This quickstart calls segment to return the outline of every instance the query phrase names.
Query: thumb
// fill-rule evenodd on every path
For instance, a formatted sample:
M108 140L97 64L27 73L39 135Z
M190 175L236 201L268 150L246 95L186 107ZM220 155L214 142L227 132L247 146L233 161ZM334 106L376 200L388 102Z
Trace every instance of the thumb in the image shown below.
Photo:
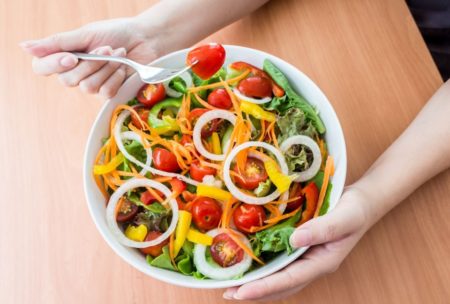
M76 29L76 30L60 33L38 40L33 40L25 41L19 44L25 51L36 57L41 57L49 55L55 53L59 52L83 50L89 46L91 39L85 36L89 35L82 29Z
M342 202L334 210L327 214L310 220L302 225L294 231L290 238L290 242L293 247L296 248L321 244L341 239L355 231L360 227L361 227L364 221L364 217L359 212L359 208L354 208L349 204Z

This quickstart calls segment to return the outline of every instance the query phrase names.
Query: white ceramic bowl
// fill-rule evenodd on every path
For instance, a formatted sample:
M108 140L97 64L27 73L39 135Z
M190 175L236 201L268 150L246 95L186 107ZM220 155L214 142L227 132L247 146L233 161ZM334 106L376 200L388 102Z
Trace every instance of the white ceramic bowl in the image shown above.
M147 275L168 283L193 288L224 288L240 285L269 275L281 269L298 258L307 248L298 249L290 255L282 254L262 267L245 274L242 278L235 280L200 280L171 271L153 267L147 264L145 258L138 250L121 245L114 237L108 227L105 216L105 200L95 184L92 174L93 163L96 155L101 146L101 139L109 135L108 125L113 111L117 105L125 103L135 96L142 83L135 73L124 84L115 97L106 102L97 117L93 125L87 142L84 161L84 188L89 210L94 221L102 236L113 250L127 262ZM340 123L330 103L319 87L304 74L293 66L279 58L264 52L239 46L225 46L226 52L226 63L237 61L245 61L258 67L262 67L264 59L268 58L286 75L296 91L300 93L314 106L319 110L322 119L327 129L326 136L329 152L335 158L335 174L332 179L333 185L330 204L330 210L335 207L343 190L346 174L346 146ZM183 67L188 50L174 52L156 60L152 65L170 68Z

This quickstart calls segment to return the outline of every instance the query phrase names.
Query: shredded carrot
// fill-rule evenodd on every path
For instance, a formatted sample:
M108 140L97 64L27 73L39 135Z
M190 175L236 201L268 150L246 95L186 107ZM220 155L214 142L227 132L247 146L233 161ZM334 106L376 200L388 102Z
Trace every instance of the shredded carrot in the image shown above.
M265 204L264 206L270 213L269 219L272 218L276 218L280 216L281 216L280 210L279 210L278 206L268 203L270 204Z
M326 163L324 172L324 176L322 186L319 195L317 206L315 211L314 216L315 217L319 216L319 213L323 203L325 197L329 182L330 176L334 175L334 161L332 156L328 156Z
M284 214L278 217L269 219L265 221L265 223L270 224L274 223L278 223L280 221L291 217L295 215L301 208L302 207L300 207L289 213Z
M277 223L271 223L273 224L269 224L262 226L254 226L250 228L250 233L256 233L256 232L264 230L271 227L275 225Z
M152 178L152 180L162 183L168 182L169 181L173 179L172 177L161 176L157 176L157 177Z
M275 129L273 126L271 129L271 134L272 140L276 148L279 149L279 146L276 134L275 133Z
M176 262L175 264L174 247L174 241L175 233L173 233L170 235L169 242L169 254L170 260L174 268L177 269Z
M260 120L261 128L261 133L258 139L259 142L260 140L260 142L264 141L266 126L265 127L265 122L264 120Z
M159 203L163 203L164 201L164 200L153 188L147 187L146 186L147 191L151 192L150 193Z
M202 86L194 87L189 89L189 92L194 93L205 90L216 88L222 86L223 86L222 82L217 82L215 83ZM244 72L236 77L224 81L225 83L230 84L237 82L245 78L250 72L250 70L248 70Z
M254 254L251 248L247 247L247 245L243 242L241 241L240 236L237 235L233 230L229 229L225 229L227 233L234 242L243 249L245 253L246 253L253 259L257 262L262 265L264 265L264 262L254 255Z
M220 83L222 83L222 84L229 95L233 105L233 108L237 116L237 117L242 119L242 112L240 108L239 103L235 95L232 91L227 83L228 82L226 82L222 80Z
M124 199L125 198L121 197L115 207L114 212L114 216L116 217L120 210L122 206Z
M298 197L294 197L287 200L284 200L272 201L271 204L277 204L275 205L285 204L296 201L297 200L303 197L301 196L296 196Z
M204 107L211 110L215 110L220 109L211 105L200 97L198 94L194 93L194 97L195 96L197 101Z

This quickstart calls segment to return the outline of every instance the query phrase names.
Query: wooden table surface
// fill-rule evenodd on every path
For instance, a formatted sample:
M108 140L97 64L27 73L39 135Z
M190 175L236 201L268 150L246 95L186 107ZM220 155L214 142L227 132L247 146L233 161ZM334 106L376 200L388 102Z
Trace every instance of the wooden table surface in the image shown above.
M193 290L167 285L140 273L115 255L98 233L88 213L82 186L82 158L89 129L102 103L98 98L84 95L77 90L63 88L55 78L48 79L35 76L31 69L31 58L19 49L18 42L73 28L95 20L136 14L149 6L148 1L95 1L81 0L63 1L1 0L0 6L0 166L2 170L0 186L0 303L225 303L220 290ZM274 1L257 12L217 33L206 40L246 46L267 51L292 63L312 78L330 99L342 123L347 142L348 156L348 183L355 181L387 146L401 133L442 81L404 1L398 0L311 0ZM320 279L283 303L450 303L450 243L447 238L450 233L450 172L447 171L429 182L378 223L361 241L336 273Z

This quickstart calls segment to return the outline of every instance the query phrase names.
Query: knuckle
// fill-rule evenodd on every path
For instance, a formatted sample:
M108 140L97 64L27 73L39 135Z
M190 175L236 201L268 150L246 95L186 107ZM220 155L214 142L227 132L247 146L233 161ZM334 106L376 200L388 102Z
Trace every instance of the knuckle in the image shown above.
M86 80L82 80L79 84L81 90L86 93L90 94L94 94L98 92L98 86L93 83L92 81Z
M79 81L74 77L70 75L62 74L61 73L58 77L59 81L64 85L70 87L74 87L78 85Z
M99 93L104 97L109 98L113 97L113 96L115 92L115 88L111 86L107 85L105 85L101 87Z

